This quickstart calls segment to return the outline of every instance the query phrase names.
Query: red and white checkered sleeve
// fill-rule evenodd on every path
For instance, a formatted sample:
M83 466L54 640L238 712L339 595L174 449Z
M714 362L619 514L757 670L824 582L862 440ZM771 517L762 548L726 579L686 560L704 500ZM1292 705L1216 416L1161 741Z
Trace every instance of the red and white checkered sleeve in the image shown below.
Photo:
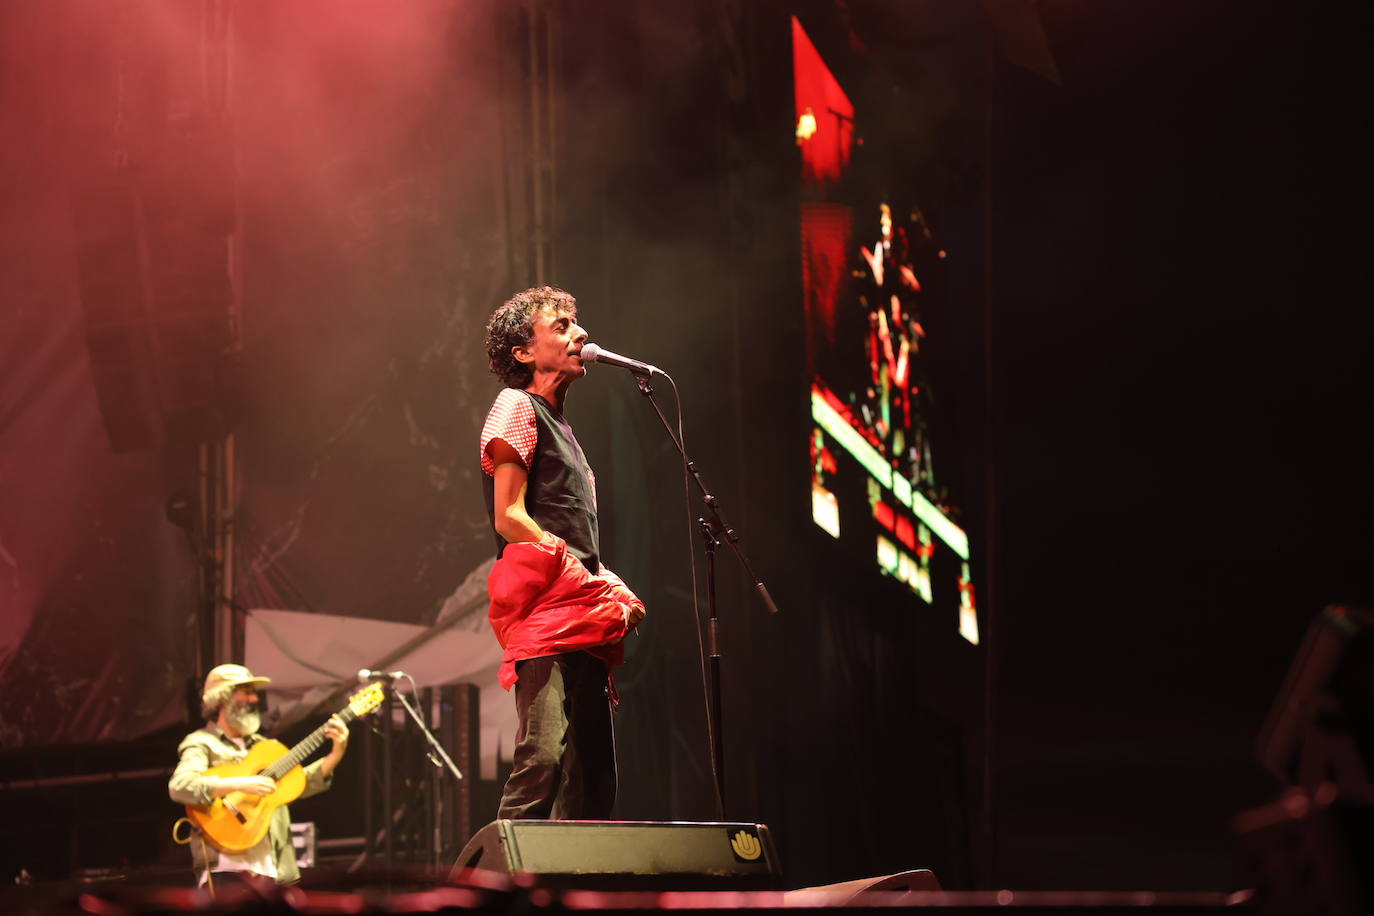
M515 389L507 388L502 391L494 403L483 426L480 442L481 465L483 472L494 477L495 467L486 449L492 439L502 439L518 453L527 470L537 441L537 423L534 410L527 395Z

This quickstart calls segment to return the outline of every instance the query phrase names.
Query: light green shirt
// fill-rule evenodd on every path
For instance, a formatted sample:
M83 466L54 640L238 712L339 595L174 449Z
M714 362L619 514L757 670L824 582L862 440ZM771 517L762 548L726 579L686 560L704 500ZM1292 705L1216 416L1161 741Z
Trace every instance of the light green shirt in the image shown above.
M213 802L213 785L203 777L208 768L244 760L248 749L239 746L214 724L208 723L205 727L188 734L178 746L179 761L168 783L169 795L172 801L189 805L205 806ZM281 884L290 884L299 880L300 875L290 837L290 815L286 805L275 810L265 841L269 846L277 872L274 879ZM193 830L190 844L194 869L198 880L203 883L206 872L217 870L222 854L206 841L198 830ZM327 790L332 782L332 774L326 775L320 772L322 760L316 760L304 767L308 782L300 798L305 798ZM248 747L262 739L259 734L247 738Z

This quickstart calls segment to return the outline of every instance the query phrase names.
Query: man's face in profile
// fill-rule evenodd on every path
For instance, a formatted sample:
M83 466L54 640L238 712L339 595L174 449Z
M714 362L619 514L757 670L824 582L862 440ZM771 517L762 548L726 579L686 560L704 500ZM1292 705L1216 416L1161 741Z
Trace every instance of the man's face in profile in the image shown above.
M581 348L587 337L586 331L577 324L575 312L567 309L559 310L544 308L537 313L532 323L534 334L533 339L527 346L515 348L516 358L530 366L536 374L545 373L555 373L559 376L572 379L579 378L587 373L580 356Z

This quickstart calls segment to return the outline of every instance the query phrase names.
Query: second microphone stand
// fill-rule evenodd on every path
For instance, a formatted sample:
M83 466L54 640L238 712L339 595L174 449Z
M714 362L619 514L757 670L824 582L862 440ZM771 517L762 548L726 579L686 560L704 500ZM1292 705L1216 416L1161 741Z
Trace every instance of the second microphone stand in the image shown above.
M721 683L721 659L715 585L715 552L722 539L728 544L770 614L776 614L778 610L765 585L755 573L747 557L739 545L739 536L725 521L717 498L710 492L683 444L654 398L648 374L634 371L637 386L652 406L698 488L710 517L697 519L703 539L706 555L706 586L708 617L706 637L709 661L710 701L709 705L711 750L717 789L717 815L720 820L725 820L725 777L723 735L723 705Z
M394 679L392 685L392 695L398 700L429 744L432 749L426 755L436 768L446 767L456 780L463 780L463 775L441 743L429 728L424 720L402 691L395 689ZM405 677L410 684L412 693L417 693L418 689L414 680L408 673Z

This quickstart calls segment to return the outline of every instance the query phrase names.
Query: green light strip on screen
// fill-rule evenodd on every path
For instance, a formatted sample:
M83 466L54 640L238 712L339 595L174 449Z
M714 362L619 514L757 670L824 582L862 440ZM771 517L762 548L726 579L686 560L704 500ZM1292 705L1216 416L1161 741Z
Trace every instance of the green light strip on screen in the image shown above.
M837 443L859 461L879 483L891 490L892 484L892 471L885 459L850 424L827 403L821 393L813 387L812 394L812 413L814 421L835 439Z
M919 492L913 492L912 509L918 517L922 521L963 560L969 560L969 548L967 534L946 516L932 503Z
M912 490L909 482L903 477L899 475L893 475L892 480L892 486L893 494L899 502L908 507L912 507Z
M813 420L865 468L882 485L892 491L897 500L911 509L921 521L962 559L969 560L969 548L967 534L919 492L914 492L905 478L893 474L891 467L878 451L853 428L848 421L831 407L819 390L813 387L811 394Z

